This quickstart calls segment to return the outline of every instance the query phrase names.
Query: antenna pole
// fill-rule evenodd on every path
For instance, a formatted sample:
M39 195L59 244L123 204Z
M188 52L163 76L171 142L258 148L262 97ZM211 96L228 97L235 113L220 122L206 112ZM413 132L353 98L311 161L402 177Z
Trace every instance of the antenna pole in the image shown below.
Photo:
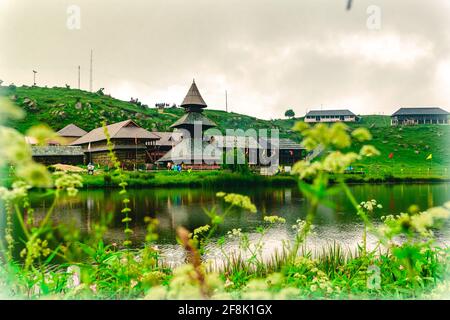
M227 114L228 112L228 107L227 94L227 90L225 90L225 96L226 110Z
M92 92L93 88L93 51L91 48L90 61L90 92Z
M80 80L81 72L81 68L82 67L78 66L78 89L80 89Z
M36 77L37 71L33 70L33 85L36 86Z

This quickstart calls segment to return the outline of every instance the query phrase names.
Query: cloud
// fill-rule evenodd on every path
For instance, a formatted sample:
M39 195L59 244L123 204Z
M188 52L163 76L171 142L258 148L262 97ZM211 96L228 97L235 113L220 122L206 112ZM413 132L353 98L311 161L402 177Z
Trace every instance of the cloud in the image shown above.
M448 108L448 62L450 58L450 7L447 0L438 0L425 3L420 0L355 0L351 11L345 11L345 1L311 0L279 0L213 1L203 0L161 0L124 2L116 0L41 1L31 11L28 0L15 0L0 8L0 63L1 77L5 82L30 83L32 68L39 69L38 83L51 86L69 83L76 86L76 66L82 65L82 87L88 88L89 51L94 48L94 88L104 87L106 92L126 100L133 96L150 105L159 102L180 103L194 77L210 108L225 109L225 89L228 93L231 110L263 118L282 117L286 108L292 108L301 116L307 109L345 107L359 113L390 113L400 105L440 105ZM66 28L67 7L74 4L81 6L81 29L74 31ZM381 29L377 31L367 29L366 23L368 16L366 10L369 5L378 5L381 10Z

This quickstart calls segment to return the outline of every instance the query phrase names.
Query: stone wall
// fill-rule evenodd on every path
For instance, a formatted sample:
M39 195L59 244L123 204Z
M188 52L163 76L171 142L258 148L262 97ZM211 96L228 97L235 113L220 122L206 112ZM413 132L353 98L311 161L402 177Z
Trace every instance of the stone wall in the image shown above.
M33 156L33 160L39 163L41 163L45 165L62 164L73 165L79 165L84 163L84 157L83 155L71 156L61 156L55 155L57 156Z
M127 169L133 169L136 164L139 166L146 164L146 155L145 150L137 150L137 154L135 150L115 150L115 154L122 166ZM107 166L112 167L112 163L108 151L103 151L99 152L86 153L86 161L89 162L91 161L94 164L99 164L102 166Z

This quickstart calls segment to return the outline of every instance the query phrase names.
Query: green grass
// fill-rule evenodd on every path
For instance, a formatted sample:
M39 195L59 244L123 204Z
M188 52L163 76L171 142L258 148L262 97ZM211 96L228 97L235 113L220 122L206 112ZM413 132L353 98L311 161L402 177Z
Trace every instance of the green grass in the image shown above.
M127 172L125 175L128 186L132 188L151 187L208 187L212 186L216 187L239 186L291 186L296 184L295 178L288 175L283 175L268 177L261 176L256 174L251 174L245 175L222 171L179 172L163 171L157 172ZM119 182L118 178L106 173L102 173L94 176L88 175L83 175L84 187L88 188L103 187L118 187Z
M170 131L169 127L185 112L183 108L167 108L162 114L155 108L150 108L107 96L80 90L55 87L51 88L21 86L13 89L6 87L0 87L0 95L15 97L15 103L26 111L26 117L14 123L14 127L23 133L31 126L41 123L49 124L56 131L71 123L76 125L88 131L100 126L103 119L106 119L108 123L112 123L132 119L145 128L150 130L154 129L158 131ZM281 135L285 137L290 133L290 127L285 125L281 126L275 125L273 121L263 120L253 117L232 112L228 113L224 111L207 109L204 114L215 122L220 130L231 129L266 129L277 128L281 130ZM26 98L36 102L36 108L31 108L23 102ZM74 108L78 100L82 103L82 110Z
M450 148L448 148L450 133L450 126L426 125L428 126L398 127L372 127L370 130L373 136L373 140L369 142L377 148L381 153L381 155L373 158L364 158L364 161L355 164L354 168L363 170L370 177L388 177L390 176L398 178L450 178ZM356 144L352 147L356 150L362 146ZM427 160L428 155L432 154L432 160ZM390 153L393 153L393 159L389 158Z
M101 121L105 118L109 124L131 118L146 129L162 131L169 130L169 126L177 120L185 111L180 108L168 108L161 114L156 109L141 106L107 96L75 89L30 87L23 86L12 89L8 87L0 87L0 94L15 98L15 103L26 111L26 118L9 124L23 133L34 124L45 123L58 130L68 124L73 123L88 131L101 125ZM361 162L355 164L355 168L365 172L364 177L355 176L350 179L357 181L364 181L372 179L380 180L392 178L399 179L450 179L450 149L448 145L450 141L450 126L432 125L405 127L390 127L390 116L373 115L363 116L361 123L349 124L352 129L360 126L369 128L374 138L371 143L381 152L381 156L374 158L366 158ZM264 120L240 114L208 109L204 112L209 118L218 124L218 128L223 131L228 128L233 129L280 129L280 137L285 137L300 141L300 136L291 131L293 124L303 118ZM23 102L28 98L35 102L37 108L31 108ZM83 108L79 110L74 107L78 100L82 103ZM425 159L431 153L434 158L430 161ZM395 155L392 160L388 157L391 152ZM355 145L355 150L361 146Z

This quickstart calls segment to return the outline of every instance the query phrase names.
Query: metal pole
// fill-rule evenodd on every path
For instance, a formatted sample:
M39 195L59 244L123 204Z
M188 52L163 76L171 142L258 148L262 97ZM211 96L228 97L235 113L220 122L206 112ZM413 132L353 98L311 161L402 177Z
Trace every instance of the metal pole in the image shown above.
M91 48L90 63L90 92L92 92L93 88L93 51Z
M228 112L228 108L227 97L227 89L225 92L225 98L226 102L225 100L226 104L226 112Z
M80 89L80 80L81 70L80 66L78 66L78 89Z

